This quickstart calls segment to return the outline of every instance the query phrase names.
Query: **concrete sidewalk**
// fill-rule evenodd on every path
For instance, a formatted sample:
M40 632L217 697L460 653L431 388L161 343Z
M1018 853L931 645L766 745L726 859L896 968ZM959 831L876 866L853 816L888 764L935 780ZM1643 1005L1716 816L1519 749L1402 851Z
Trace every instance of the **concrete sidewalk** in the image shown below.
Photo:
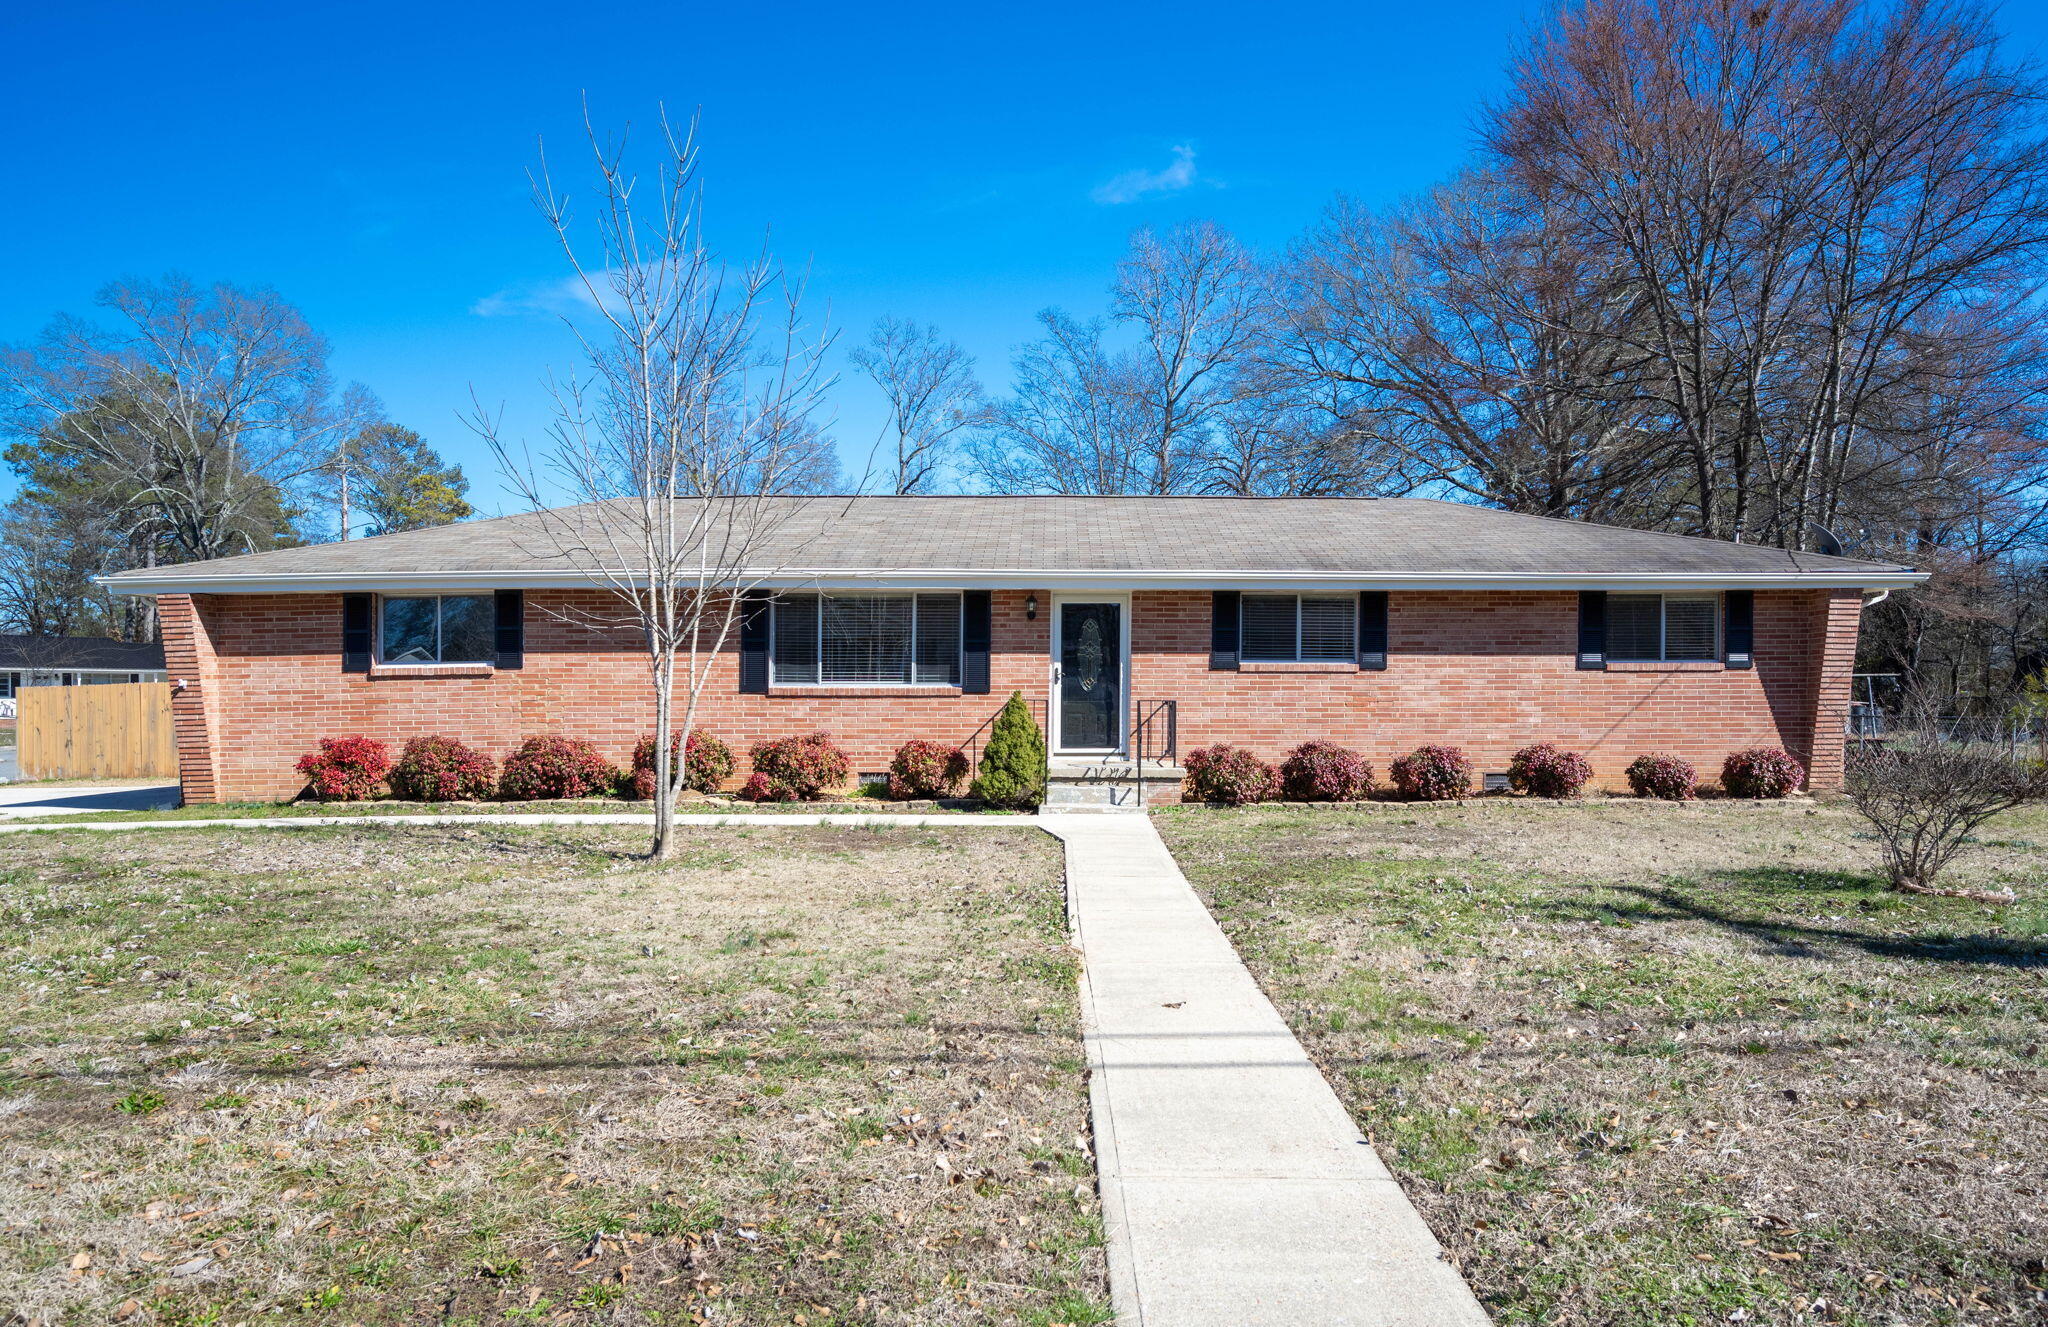
M650 813L509 813L317 816L167 819L152 821L63 822L7 824L5 808L0 808L0 834L42 831L135 831L227 828L302 829L359 826L405 826L428 827L456 825L534 826L561 825L648 827L654 821ZM945 815L866 812L840 814L766 812L738 814L697 813L675 815L677 826L733 828L791 826L962 828L1044 828L1042 818L1029 814ZM59 813L23 807L15 815L34 815ZM74 810L120 809L85 806Z
M1415 1211L1188 884L1146 816L1047 816L1039 821L1066 843L1071 915L1085 959L1082 999L1099 1170L1118 1327L1481 1327L1488 1318Z

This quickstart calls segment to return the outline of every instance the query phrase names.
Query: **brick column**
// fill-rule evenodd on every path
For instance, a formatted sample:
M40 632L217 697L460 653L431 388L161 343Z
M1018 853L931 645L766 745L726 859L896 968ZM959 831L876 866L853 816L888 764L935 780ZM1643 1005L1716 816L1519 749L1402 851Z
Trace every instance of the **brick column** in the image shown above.
M188 804L213 803L220 801L213 726L207 707L207 696L215 677L214 652L199 600L189 595L162 595L157 602L168 676L173 686L172 707L183 801Z
M1847 719L1852 699L1853 682L1862 607L1861 591L1853 589L1839 589L1818 594L1813 629L1814 718L1806 752L1800 754L1808 772L1808 790L1821 793L1839 792L1843 786Z

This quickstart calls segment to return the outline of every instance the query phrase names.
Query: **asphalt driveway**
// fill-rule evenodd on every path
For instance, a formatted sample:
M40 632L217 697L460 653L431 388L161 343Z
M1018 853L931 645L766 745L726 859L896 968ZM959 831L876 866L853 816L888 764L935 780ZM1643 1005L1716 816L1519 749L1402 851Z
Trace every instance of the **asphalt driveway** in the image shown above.
M128 785L99 785L56 787L40 784L18 785L0 785L0 820L16 819L28 816L72 814L95 811L156 810L174 808L180 799L176 782Z

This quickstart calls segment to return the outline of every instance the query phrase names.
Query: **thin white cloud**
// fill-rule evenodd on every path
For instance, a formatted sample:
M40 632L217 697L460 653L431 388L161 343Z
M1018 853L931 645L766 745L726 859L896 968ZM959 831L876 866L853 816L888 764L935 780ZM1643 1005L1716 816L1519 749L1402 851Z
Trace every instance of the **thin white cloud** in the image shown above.
M1190 145L1178 145L1172 149L1174 160L1161 170L1136 169L1119 174L1091 191L1091 198L1099 204L1118 205L1133 202L1151 195L1178 192L1190 187L1197 181L1196 154Z
M551 281L526 283L506 288L477 300L469 309L473 315L483 317L508 317L535 316L558 317L578 314L598 307L582 279L573 275Z

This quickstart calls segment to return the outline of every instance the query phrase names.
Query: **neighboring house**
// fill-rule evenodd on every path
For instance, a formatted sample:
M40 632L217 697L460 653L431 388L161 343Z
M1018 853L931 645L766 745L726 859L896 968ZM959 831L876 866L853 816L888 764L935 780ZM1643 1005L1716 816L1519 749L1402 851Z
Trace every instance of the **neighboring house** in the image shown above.
M1424 742L1457 744L1491 773L1520 745L1547 739L1587 753L1606 787L1643 752L1673 751L1712 776L1730 749L1780 744L1807 763L1814 788L1838 787L1859 616L1865 597L1925 579L1908 567L1528 516L1426 499L968 497L797 499L748 577L762 584L705 692L697 723L735 746L823 728L850 750L860 771L879 771L905 739L968 740L1014 690L1047 715L1053 752L1083 758L1127 752L1135 714L1173 701L1181 753L1216 741L1245 745L1274 761L1303 740L1325 739L1363 750L1383 778L1390 759ZM527 515L111 576L113 590L160 596L188 801L290 795L302 785L292 763L321 736L448 734L500 756L525 734L586 736L619 761L652 725L646 668L631 626L600 624L608 594Z
M165 681L165 647L159 643L139 644L102 637L46 637L0 634L0 701L13 700L21 688L42 685L71 685Z

